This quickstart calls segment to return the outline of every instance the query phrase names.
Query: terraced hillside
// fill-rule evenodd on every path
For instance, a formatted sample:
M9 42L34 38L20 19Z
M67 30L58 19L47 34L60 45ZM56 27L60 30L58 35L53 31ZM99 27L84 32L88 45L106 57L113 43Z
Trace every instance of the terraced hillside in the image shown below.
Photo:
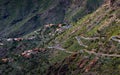
M21 7L24 2L32 2L33 5L35 3L31 1L34 1L39 4L35 6L38 6L38 10L34 10L34 12L31 11L35 8L31 6L30 13L28 13L24 16L23 20L20 20L14 21L18 23L16 23L11 25L7 24L5 29L1 28L1 32L0 47L0 75L119 75L120 73L120 13L119 15L120 9L120 0L104 0L104 4L102 0L83 0L85 1L77 0L54 0L56 1L48 0L44 1L42 0L38 1L38 0L26 0L18 2L20 3L21 11L28 9L27 8L25 9ZM12 18L8 20L6 19L10 17L3 16L6 18L1 20L1 25L3 22L5 23L9 23L4 21L9 21L10 23L13 21ZM8 4L15 1L13 0L9 1L5 0L7 1L2 1L0 2L1 4L10 5ZM22 36L17 38L16 39L17 36ZM3 33L7 33L8 34L3 34ZM3 37L3 36L7 36L8 37ZM37 24L38 26L37 28L36 26ZM35 29L33 29L34 27L35 26ZM60 12L63 11L65 12ZM39 15L40 17L37 16ZM43 25L45 26L40 26Z
M55 48L54 46L54 49L59 50L60 48L64 49L65 53L67 54L69 53L72 55L67 57L62 61L57 63L56 63L50 66L48 70L48 74L46 75L119 75L120 73L119 68L120 64L120 50L120 14L119 16L120 8L120 1L118 0L114 1L112 2L114 3L109 3L109 1L104 4L94 12L91 14L89 14L83 18L73 25L73 27L63 33L55 38L57 40L50 42L50 44L48 45L53 46L51 45L56 46L54 45L58 44L62 47ZM60 55L56 56L53 58L58 58L62 55L58 56ZM55 60L59 61L62 59L57 59ZM54 42L58 41L57 42L57 43ZM68 53L66 53L67 50Z
M43 25L54 23L53 24L63 23L67 22L66 23L73 21L75 21L80 18L86 14L90 13L98 8L103 2L103 0L84 0L86 1L78 0L19 0L21 1L15 0L0 0L0 37L19 37L34 31L34 30L38 29ZM92 6L93 5L95 6Z

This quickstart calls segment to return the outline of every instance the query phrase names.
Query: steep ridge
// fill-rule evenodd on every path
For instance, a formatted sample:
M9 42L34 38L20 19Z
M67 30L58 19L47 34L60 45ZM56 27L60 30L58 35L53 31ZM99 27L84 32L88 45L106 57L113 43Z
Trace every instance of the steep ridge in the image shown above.
M22 36L31 32L35 30L40 28L42 24L43 25L52 23L54 24L63 23L67 22L67 23L73 20L74 21L75 21L80 18L86 14L90 13L96 9L101 5L103 1L97 0L87 0L83 1L79 0L46 0L23 0L19 1L15 0L8 1L10 0L0 0L0 13L1 11L0 18L0 36L3 37L3 36L5 37L9 36L10 37L17 37ZM91 4L95 5L93 6L89 5Z

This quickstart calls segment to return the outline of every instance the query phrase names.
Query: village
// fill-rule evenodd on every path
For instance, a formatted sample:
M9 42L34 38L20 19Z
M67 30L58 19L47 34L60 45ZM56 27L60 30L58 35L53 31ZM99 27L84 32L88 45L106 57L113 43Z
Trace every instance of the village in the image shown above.
M39 53L39 52L43 52L43 53L47 50L44 48L33 48L35 49L27 50L24 51L20 54L18 55L21 56L25 58L31 58L33 54L34 55L35 55ZM15 60L12 58L2 58L0 61L4 62L2 63L12 62Z
M88 57L81 60L80 60L78 64L77 64L80 69L84 69L81 71L88 72L92 69L92 67L96 65L99 60L98 56L102 56L115 57L120 57L119 55L115 54L111 54L97 53L93 51L95 50L90 51L86 50L84 50L81 52L79 53L87 52L85 53L96 55L96 57L91 60L88 58ZM18 55L24 58L31 59L32 57L33 56L39 53L39 52L43 52L43 53L47 50L44 48L32 48L34 49L25 50L21 53ZM53 24L49 24L44 26L46 28L56 27L55 28L55 32L51 33L49 33L50 36L54 35L53 36L57 33L59 33L63 32L68 29L72 27L71 25L58 24L58 25ZM79 36L74 37L77 39L79 45L84 46L82 47L88 48L88 46L84 44L81 40L81 39L88 40L88 41L91 40L96 41L94 40L99 40L100 38L100 37L89 37ZM8 42L17 41L15 42L20 42L26 40L32 40L36 39L36 36L30 36L32 37L22 38L8 38L3 40L6 40ZM48 47L48 49L54 49L62 51L66 53L68 53L74 55L77 53L75 52L67 51L67 50L59 46L51 46L53 47ZM111 37L110 37L109 41L113 41L119 43L120 43L120 36L113 36ZM4 62L2 63L12 62L15 60L12 58L2 58L0 61ZM2 38L0 41L0 46L4 46L4 43L2 43ZM101 37L102 41L103 40L105 39L105 35L104 37ZM35 31L35 33L39 33L39 31Z
M53 33L49 33L49 35L55 35L55 33L59 33L63 32L68 29L72 27L72 25L66 24L48 24L43 26L46 28L50 28L55 27L55 32L52 34ZM31 36L33 37L23 38L22 37L16 38L0 38L0 41L3 39L9 42L14 41L19 41L28 40L32 40L36 38L35 36ZM35 33L39 33L39 31L34 31ZM4 44L0 42L0 45L2 45Z

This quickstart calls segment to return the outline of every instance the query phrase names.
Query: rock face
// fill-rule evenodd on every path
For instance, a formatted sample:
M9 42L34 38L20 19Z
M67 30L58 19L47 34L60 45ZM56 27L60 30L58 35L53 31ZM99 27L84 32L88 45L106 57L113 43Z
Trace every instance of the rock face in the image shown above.
M57 23L55 24L62 23L71 21L75 21L79 18L83 17L84 15L89 13L93 11L102 4L103 0L99 1L100 0L83 0L85 1L79 0L44 0L19 0L21 1L15 0L0 0L0 33L1 37L17 37L22 36L31 32L35 30L43 25L51 23ZM93 4L94 6L91 6L91 2Z

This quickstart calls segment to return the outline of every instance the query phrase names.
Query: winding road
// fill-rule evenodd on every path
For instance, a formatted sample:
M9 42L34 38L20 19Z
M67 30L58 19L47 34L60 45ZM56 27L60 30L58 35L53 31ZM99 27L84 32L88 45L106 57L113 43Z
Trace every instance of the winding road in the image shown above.
M52 47L48 47L48 49L56 49L62 51L63 51L70 54L75 53L77 52L72 52L65 49L61 47L57 46L50 46Z
M93 51L89 51L85 49L83 51L87 52L89 54L93 54L97 56L101 56L114 57L120 57L120 55L114 54L107 54L101 53L97 53Z
M88 38L81 36L79 37L86 40L96 40L100 38L98 37L92 37L94 38L86 37Z
M114 57L120 57L120 55L114 54L107 54L101 53L97 53L93 51L88 51L87 49L83 49L83 51L89 54L93 54L97 56L101 56ZM79 44L80 45L84 46L84 45L80 39L80 37L78 38L77 36L76 38ZM112 38L113 40L118 41L118 39L114 38Z
M120 55L116 54L107 54L101 53L97 53L93 51L89 51L86 49L82 49L84 50L79 50L85 52L89 54L93 54L97 56L101 56L114 57L120 57ZM94 40L99 39L99 37L91 38L87 37L89 38L86 38L82 36L81 37L77 36L75 37L80 46L82 46L86 48L88 48L88 46L83 44L83 41L82 43L81 38L88 40ZM75 52L69 51L65 49L58 45L49 47L47 48L51 49L55 49L66 52L66 53L70 53L70 54L74 53L78 53L79 52ZM111 37L111 39L115 41L119 41L120 43L120 40L116 38L115 37L116 36Z
M76 37L75 37L80 45L86 48L89 46L83 44L80 37L78 36Z

